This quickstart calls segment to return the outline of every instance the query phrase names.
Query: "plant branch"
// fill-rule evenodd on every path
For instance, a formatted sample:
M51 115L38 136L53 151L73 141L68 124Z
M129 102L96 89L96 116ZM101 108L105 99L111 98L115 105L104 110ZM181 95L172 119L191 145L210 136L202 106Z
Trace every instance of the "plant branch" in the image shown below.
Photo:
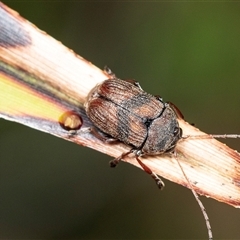
M107 74L70 50L44 32L40 30L19 15L0 2L0 90L0 117L17 122L96 150L117 158L124 152L129 151L130 147L121 143L113 144L104 143L89 132L85 130L92 125L86 115L83 107L87 94L97 84L108 78ZM178 120L183 131L184 135L206 135L202 138L188 138L180 140L176 147L177 157L196 192L236 207L240 207L240 157L239 153L195 128L183 120ZM167 153L162 155L142 157L142 161L156 173L161 176L184 186L188 186L187 182L182 173L175 158ZM77 113L83 119L83 124L76 134L71 134L59 124L62 115L69 111ZM123 160L140 168L135 158L130 155Z

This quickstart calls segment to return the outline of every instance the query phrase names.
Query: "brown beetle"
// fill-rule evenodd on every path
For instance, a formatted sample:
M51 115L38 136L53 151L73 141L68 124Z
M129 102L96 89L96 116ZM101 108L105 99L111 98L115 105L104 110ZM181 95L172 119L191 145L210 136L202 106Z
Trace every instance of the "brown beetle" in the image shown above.
M177 120L177 115L170 104L164 102L160 97L156 97L142 90L142 89L138 83L131 80L122 80L115 77L116 76L107 70L112 77L99 85L92 89L87 98L85 105L87 115L93 123L101 132L106 134L112 138L121 141L128 145L132 146L132 150L111 161L110 164L112 167L116 166L119 161L130 153L134 152L137 160L144 170L154 178L159 188L163 188L164 184L156 174L151 171L146 165L141 162L138 156L147 155L153 155L164 154L162 153L173 151L178 141L182 136L182 132Z
M160 189L164 187L162 180L148 167L139 159L139 156L146 155L156 155L168 152L173 152L177 143L182 137L182 130L179 126L177 118L183 118L181 112L172 104L164 102L160 97L156 97L143 91L139 84L132 80L122 80L117 78L109 69L104 69L111 77L95 87L91 91L88 95L85 105L86 113L90 119L100 132L94 132L101 138L103 138L107 141L118 140L132 147L132 149L117 158L110 161L110 166L115 167L119 161L131 153L134 153L137 161L145 171L153 177ZM209 240L213 238L209 219L205 209L193 187L177 159L180 168L195 198L199 205L204 217L208 231Z

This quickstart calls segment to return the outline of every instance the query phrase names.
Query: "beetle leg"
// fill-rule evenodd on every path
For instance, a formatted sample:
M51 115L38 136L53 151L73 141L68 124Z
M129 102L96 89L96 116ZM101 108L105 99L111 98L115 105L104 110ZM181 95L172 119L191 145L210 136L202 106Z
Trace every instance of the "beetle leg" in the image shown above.
M108 143L112 143L120 141L114 138L110 138L112 137L108 135L99 130L94 127L90 127L92 128L89 128L89 132L91 132L94 136L102 141Z
M104 66L104 72L110 76L110 79L112 79L116 78L116 76L108 66Z
M167 102L168 105L169 103L169 105L173 110L175 113L177 118L180 119L184 119L184 117L182 113L176 105L171 102Z
M135 154L136 160L137 160L139 164L145 172L149 174L155 181L159 189L161 190L163 189L165 185L163 181L158 177L156 173L155 173L139 159L139 156L140 152L136 152ZM133 149L129 151L114 159L109 162L111 168L112 167L116 167L121 160L122 159L123 159L127 156L135 151L137 151Z
M158 177L156 173L155 173L147 166L139 159L137 155L136 154L136 159L141 167L142 167L145 172L151 175L151 176L155 181L159 189L161 190L163 189L165 185L163 181Z
M167 105L168 103L171 108L172 108L176 115L178 119L184 119L184 117L182 113L176 105L171 102L167 102ZM194 123L190 123L190 125L195 126L195 124Z
M122 154L118 157L114 159L109 162L111 168L112 167L116 167L121 160L122 159L123 159L128 155L131 153L132 153L133 150L129 150L131 151Z

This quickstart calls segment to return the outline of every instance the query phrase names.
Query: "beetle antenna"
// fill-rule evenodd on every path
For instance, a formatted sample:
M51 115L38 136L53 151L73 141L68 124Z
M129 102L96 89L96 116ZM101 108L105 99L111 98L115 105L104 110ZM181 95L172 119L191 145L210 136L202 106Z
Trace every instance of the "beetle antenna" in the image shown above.
M216 138L240 138L240 135L238 134L224 134L220 135L214 134L209 134L211 137Z
M176 160L184 176L187 181L188 185L194 196L201 210L206 223L206 225L208 232L208 236L209 240L212 240L213 238L213 236L211 228L210 221L205 208L200 199L198 195L194 189L193 188L192 184L191 184L189 179L185 173L182 166L179 161L177 157L177 154L175 150L174 155Z
M188 135L182 136L182 139L193 138L240 138L240 134L204 134L202 135Z

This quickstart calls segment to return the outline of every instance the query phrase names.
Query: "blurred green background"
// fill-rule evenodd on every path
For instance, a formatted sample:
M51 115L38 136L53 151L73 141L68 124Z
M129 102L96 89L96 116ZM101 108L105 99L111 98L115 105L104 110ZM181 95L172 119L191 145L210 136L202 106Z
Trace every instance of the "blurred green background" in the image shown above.
M9 6L14 9L31 22L100 68L107 64L120 78L135 78L147 92L161 95L165 100L169 100L179 107L187 120L208 133L240 133L239 89L240 85L240 3L233 2L229 3L217 2L208 3L172 2L102 2L26 1L3 1ZM207 239L207 232L201 211L190 191L178 185L165 180L166 188L160 192L152 180L142 171L128 164L121 163L117 169L109 169L108 164L110 157L94 151L17 124L0 119L0 239L26 239L154 239ZM240 239L240 214L239 210L205 197L201 197L209 215L215 239ZM227 140L230 146L240 151L240 140Z

